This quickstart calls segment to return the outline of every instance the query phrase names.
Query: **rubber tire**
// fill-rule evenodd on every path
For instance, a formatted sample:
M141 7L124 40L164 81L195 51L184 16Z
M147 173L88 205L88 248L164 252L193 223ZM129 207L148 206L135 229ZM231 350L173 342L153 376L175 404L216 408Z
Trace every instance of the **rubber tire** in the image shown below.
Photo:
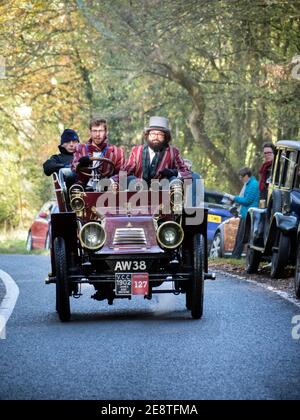
M29 231L26 242L26 249L28 252L32 251L33 247L32 249L32 235L31 231Z
M282 210L282 200L281 191L276 189L272 192L272 196L267 210L267 215L266 224L264 232L264 243L266 244L270 232L269 231L271 221L272 221L273 217L276 212L281 212Z
M245 269L248 274L253 274L257 273L261 259L262 253L252 248L248 245L247 249L246 258L246 265Z
M222 249L222 240L221 233L219 232L217 232L214 236L210 249L210 258L222 258L223 254ZM212 251L215 241L218 242L219 246L218 252L217 255L212 255Z
M67 273L67 262L66 255L65 242L63 238L57 237L54 241L54 252L56 275L56 309L58 313L59 319L63 322L69 322L71 317L70 304L69 287Z
M274 251L272 248L271 272L271 278L277 279L282 277L285 268L288 263L288 260L290 252L290 245L291 247L290 239L288 236L284 235L281 233L279 233L279 237L277 241L278 245L278 251Z
M294 283L295 290L295 294L298 299L300 299L300 243L298 239L297 252L297 256L295 272Z
M189 267L192 266L192 252L190 244L185 244L185 247L183 247L183 255L184 265L189 266ZM190 282L185 282L185 297L186 309L190 311L191 309L191 282L189 281Z
M204 239L202 235L198 233L194 235L193 242L194 247L193 266L193 277L191 289L191 314L194 319L200 319L203 314L204 286Z

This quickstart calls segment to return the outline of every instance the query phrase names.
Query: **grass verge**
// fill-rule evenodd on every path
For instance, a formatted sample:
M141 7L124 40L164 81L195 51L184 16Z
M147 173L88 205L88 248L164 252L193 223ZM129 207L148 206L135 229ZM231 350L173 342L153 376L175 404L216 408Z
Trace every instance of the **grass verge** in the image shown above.
M26 249L26 245L27 231L20 231L16 230L9 233L0 233L0 254L29 254L46 255L50 254L48 250L37 250L29 251Z

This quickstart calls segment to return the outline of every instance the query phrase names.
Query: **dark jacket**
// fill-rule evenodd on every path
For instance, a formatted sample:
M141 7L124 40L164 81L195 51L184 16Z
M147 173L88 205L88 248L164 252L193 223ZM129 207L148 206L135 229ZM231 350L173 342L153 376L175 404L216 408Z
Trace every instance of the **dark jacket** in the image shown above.
M64 147L58 146L59 149L61 153L56 155L51 156L43 165L45 175L49 176L53 174L54 172L58 173L61 168L70 168L73 158L73 153L69 153Z
M260 199L267 199L268 192L268 188L269 184L267 182L271 175L272 167L273 162L271 161L272 162L268 161L270 162L265 162L260 169L259 174L260 172L260 180L259 185L260 195Z

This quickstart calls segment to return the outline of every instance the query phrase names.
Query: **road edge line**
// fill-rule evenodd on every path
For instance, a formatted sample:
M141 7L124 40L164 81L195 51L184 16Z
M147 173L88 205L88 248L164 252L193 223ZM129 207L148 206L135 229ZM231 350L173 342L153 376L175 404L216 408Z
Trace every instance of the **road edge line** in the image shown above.
M5 339L5 328L8 321L15 307L20 291L18 286L10 275L4 271L0 269L0 278L4 285L6 292L4 297L0 305L0 340L3 335Z

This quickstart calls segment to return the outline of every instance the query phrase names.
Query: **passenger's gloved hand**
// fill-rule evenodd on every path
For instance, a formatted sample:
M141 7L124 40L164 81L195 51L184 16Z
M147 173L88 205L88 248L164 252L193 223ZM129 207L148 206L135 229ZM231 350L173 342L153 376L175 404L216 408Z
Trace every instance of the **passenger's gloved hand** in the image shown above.
M87 156L84 156L80 158L79 161L80 166L87 167L92 164L92 160Z
M167 168L165 169L161 171L160 170L160 175L165 178L177 177L178 175L178 170L176 169L169 169Z
M226 198L230 200L230 201L234 201L234 195L233 195L226 193L224 195L225 199Z

